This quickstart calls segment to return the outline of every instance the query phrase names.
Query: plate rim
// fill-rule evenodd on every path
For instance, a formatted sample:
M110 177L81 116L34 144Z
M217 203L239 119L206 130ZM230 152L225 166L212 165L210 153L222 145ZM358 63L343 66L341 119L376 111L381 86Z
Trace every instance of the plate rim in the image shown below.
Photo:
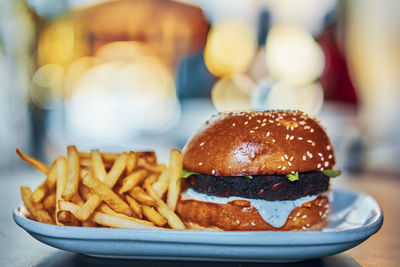
M45 224L31 220L22 215L20 209L23 205L18 205L13 211L13 218L17 225L32 235L39 235L52 238L61 239L87 240L100 241L130 241L147 242L170 243L195 244L251 246L267 246L272 245L276 246L325 245L362 241L379 231L383 223L383 212L377 201L371 196L365 193L346 188L333 188L332 192L356 195L362 195L369 198L375 207L377 214L367 224L351 229L341 229L334 231L300 231L296 232L286 231L206 231L186 230L132 229L106 228L96 228L76 226L62 226ZM164 234L159 235L160 231Z

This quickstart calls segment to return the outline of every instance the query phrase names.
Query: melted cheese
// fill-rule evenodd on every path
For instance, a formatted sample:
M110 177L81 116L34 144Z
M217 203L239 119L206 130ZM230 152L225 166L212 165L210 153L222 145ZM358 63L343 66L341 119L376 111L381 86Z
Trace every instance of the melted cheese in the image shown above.
M263 220L271 225L276 228L283 227L287 219L290 214L296 207L300 207L305 203L316 199L318 195L307 196L294 200L274 201L270 201L258 199L254 199L235 197L221 197L213 196L197 192L190 187L187 191L182 193L182 199L193 199L199 201L209 202L213 203L224 204L234 200L245 200L251 202L251 206L257 209Z

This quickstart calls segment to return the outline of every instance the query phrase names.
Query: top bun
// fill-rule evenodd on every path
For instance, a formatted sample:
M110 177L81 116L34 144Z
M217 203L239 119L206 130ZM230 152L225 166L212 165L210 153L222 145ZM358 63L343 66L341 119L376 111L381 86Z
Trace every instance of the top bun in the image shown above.
M256 175L284 174L317 170L333 169L335 162L334 152L330 140L322 126L313 118L299 111L290 111L272 110L274 111L254 112L221 113L214 116L188 141L183 150L183 168L190 171L217 176L233 176Z

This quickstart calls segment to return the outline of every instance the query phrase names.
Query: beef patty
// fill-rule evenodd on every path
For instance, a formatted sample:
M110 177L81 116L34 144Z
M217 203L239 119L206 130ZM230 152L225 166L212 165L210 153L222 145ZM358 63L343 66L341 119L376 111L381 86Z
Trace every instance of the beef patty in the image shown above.
M291 182L285 175L255 175L251 177L245 176L212 176L204 174L194 174L187 178L188 185L198 192L216 196L225 197L234 196L255 199L262 199L270 201L285 200L294 200L304 196L315 195L327 191L329 187L329 177L325 176L322 172L316 171L299 173L299 180Z

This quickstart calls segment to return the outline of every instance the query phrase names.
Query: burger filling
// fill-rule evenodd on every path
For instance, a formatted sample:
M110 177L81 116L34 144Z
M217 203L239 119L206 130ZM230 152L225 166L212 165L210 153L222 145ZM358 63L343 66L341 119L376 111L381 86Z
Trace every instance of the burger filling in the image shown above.
M259 199L271 201L288 200L295 200L307 196L320 194L327 191L329 187L329 177L319 171L311 171L298 174L299 179L296 181L289 181L286 175L276 175L278 174L268 175L240 176L213 176L205 174L193 174L187 178L188 185L196 191L202 193L209 195L221 197L231 197L235 196L244 198L255 199Z

